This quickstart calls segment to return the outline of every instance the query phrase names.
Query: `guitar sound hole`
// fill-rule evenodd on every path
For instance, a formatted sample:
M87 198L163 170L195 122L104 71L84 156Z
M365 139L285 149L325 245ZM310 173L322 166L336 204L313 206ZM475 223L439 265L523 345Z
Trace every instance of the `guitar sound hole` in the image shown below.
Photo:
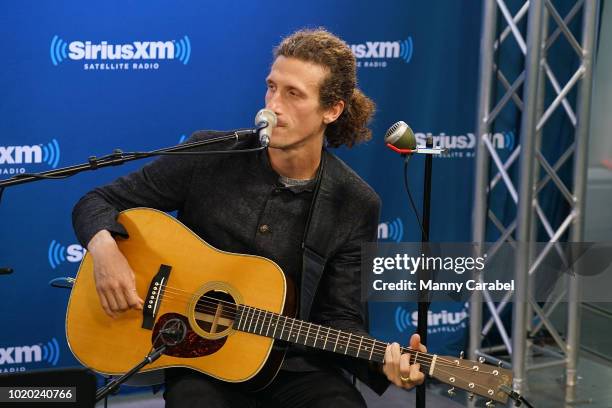
M224 332L232 327L237 310L236 303L231 295L223 291L211 290L203 294L199 299L196 305L194 313L196 324L204 331L212 335Z

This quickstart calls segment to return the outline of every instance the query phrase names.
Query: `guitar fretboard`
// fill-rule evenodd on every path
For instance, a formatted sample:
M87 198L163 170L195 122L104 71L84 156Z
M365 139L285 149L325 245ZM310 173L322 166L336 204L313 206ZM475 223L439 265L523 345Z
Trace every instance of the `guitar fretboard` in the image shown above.
M237 330L242 331L306 346L381 363L384 361L384 353L388 344L366 336L356 335L351 333L304 321L244 305L239 305L233 327ZM411 364L415 362L419 353L412 353L411 358Z

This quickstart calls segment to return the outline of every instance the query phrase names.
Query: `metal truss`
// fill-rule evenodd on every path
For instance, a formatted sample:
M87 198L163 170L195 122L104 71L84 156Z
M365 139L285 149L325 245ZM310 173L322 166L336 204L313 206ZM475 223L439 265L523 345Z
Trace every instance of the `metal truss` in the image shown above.
M599 0L578 0L564 18L558 13L553 0L527 0L513 16L504 0L484 0L477 130L479 141L477 145L475 193L473 220L473 242L485 242L491 234L497 237L487 253L488 258L495 256L503 243L516 246L515 294L507 292L501 302L493 302L489 293L472 295L470 309L470 358L498 359L490 354L500 350L511 357L515 391L525 391L526 371L565 364L567 392L566 400L572 400L575 395L577 356L579 342L580 280L572 280L567 293L555 293L543 307L534 301L532 293L535 274L541 262L553 250L566 262L559 241L569 231L570 241L579 242L583 236L584 201L587 160L587 145L591 94L593 57ZM574 142L552 163L546 158L551 155L541 149L546 126L556 111L562 111L574 128ZM517 109L521 117L520 142L504 161L490 140L497 121L505 109ZM548 51L556 42L564 40L576 54L580 65L564 84L556 77L554 64L548 57ZM567 203L569 213L559 225L554 225L540 204L543 188L553 185ZM529 340L545 327L558 347L558 352L540 347L537 351L546 353L552 358L545 363L527 365L527 357L536 347ZM495 192L508 195L516 207L516 219L504 224L504 218L487 205ZM568 295L568 331L565 339L551 322L550 315ZM503 66L502 52L517 46L524 58L524 67ZM482 348L482 340L494 327L499 332L502 344ZM572 185L568 186L559 175L559 169L573 160L574 171ZM548 239L543 249L538 252L535 245L517 245L517 243L534 243L539 225L545 232ZM511 305L513 309L512 333L505 327L501 315ZM580 43L569 26L578 15L582 15ZM523 68L513 80L503 72ZM483 324L483 303L492 316ZM546 91L554 90L553 101L546 105ZM511 166L519 165L519 178L512 176ZM495 89L501 84L504 94L494 99ZM568 96L575 88L579 97L574 101ZM499 12L504 30L496 29ZM511 301L513 295L526 301Z

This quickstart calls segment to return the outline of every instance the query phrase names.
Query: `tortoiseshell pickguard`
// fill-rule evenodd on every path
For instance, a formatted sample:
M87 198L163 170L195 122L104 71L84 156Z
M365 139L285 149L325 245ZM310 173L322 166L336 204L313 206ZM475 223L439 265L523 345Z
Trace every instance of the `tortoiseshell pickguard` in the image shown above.
M175 357L188 358L200 357L212 354L222 348L226 341L226 337L214 340L206 339L200 336L191 329L188 319L182 315L174 313L168 313L163 315L157 320L152 333L152 342L156 339L161 329L168 320L175 319L181 319L187 328L187 332L183 341L174 346L168 346L163 354Z

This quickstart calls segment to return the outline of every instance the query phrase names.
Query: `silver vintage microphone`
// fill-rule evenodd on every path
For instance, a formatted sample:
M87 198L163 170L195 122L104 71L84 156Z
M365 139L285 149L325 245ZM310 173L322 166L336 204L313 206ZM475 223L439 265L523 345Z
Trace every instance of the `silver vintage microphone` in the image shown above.
M261 146L266 147L269 145L271 135L273 129L277 123L277 117L275 113L271 110L267 109L261 109L257 114L255 118L255 124L259 137Z

